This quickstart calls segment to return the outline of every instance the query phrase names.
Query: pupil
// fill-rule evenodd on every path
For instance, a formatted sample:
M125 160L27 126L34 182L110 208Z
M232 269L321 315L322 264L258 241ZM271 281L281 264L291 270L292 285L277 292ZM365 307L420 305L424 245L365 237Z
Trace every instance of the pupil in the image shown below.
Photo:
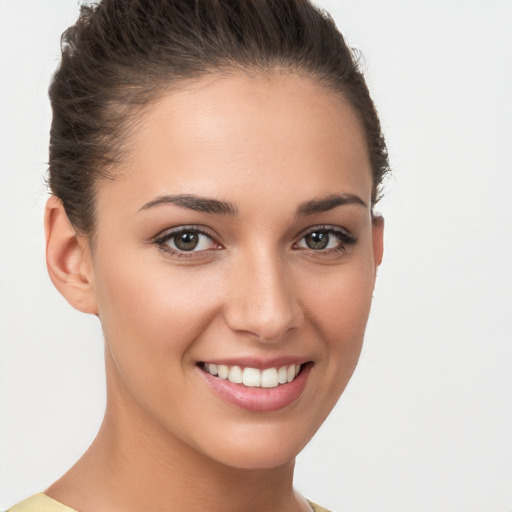
M199 242L199 238L197 233L189 232L185 232L175 237L175 244L178 249L185 251L190 251L196 248Z
M329 240L329 233L323 232L312 232L306 236L306 243L309 248L314 249L320 249L318 250L324 249L327 247Z

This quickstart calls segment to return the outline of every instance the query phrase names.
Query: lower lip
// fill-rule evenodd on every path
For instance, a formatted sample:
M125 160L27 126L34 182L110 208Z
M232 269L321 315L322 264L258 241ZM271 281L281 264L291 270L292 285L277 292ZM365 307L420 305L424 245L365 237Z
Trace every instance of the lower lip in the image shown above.
M273 388L247 387L240 384L231 383L229 380L213 376L199 368L198 369L211 387L219 396L228 402L242 409L254 411L275 411L283 408L295 402L301 395L306 385L308 376L311 369L312 364L305 364L301 369L301 371L293 381Z

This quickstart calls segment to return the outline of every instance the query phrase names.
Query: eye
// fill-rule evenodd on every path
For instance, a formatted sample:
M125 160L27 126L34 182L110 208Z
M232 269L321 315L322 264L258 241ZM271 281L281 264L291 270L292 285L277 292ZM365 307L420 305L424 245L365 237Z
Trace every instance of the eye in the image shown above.
M303 237L303 239L305 244L308 248L316 250L322 250L330 248L335 247L338 241L332 234L324 231L314 231Z
M180 255L191 254L220 248L219 244L213 240L211 236L196 228L179 228L168 232L156 237L154 242L164 250L173 253L177 253Z
M211 239L205 235L197 232L191 231L183 231L180 233L176 234L169 239L167 243L171 248L182 251L192 251L197 250L199 251L208 249Z
M353 236L341 228L329 227L315 227L305 234L293 247L297 249L308 249L320 252L320 251L329 252L332 250L344 251L348 245L354 244L356 240Z

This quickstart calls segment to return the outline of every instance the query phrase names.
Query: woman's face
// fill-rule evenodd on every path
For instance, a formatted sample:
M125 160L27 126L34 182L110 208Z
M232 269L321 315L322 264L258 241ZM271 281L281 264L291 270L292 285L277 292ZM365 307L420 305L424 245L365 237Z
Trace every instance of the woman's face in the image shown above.
M148 110L129 137L125 166L116 180L102 182L97 195L97 223L92 265L95 300L106 338L109 408L130 413L150 436L230 466L245 468L274 467L294 458L323 422L347 384L359 356L382 248L382 223L372 222L370 207L372 184L370 167L359 123L346 102L307 78L293 75L239 76L207 77L181 90L170 92Z

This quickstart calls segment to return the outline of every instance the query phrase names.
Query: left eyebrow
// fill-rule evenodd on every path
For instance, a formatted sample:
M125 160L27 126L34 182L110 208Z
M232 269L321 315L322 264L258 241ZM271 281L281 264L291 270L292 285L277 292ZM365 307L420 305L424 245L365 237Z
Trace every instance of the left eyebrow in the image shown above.
M184 208L206 213L233 216L237 214L237 210L235 206L228 202L218 200L189 194L183 194L179 195L163 195L147 203L141 207L139 211L145 210L163 204L173 204L178 206Z
M359 196L348 193L336 194L330 195L322 199L318 199L310 200L300 204L296 212L296 216L301 217L329 211L339 206L348 205L358 205L367 208L367 204Z

